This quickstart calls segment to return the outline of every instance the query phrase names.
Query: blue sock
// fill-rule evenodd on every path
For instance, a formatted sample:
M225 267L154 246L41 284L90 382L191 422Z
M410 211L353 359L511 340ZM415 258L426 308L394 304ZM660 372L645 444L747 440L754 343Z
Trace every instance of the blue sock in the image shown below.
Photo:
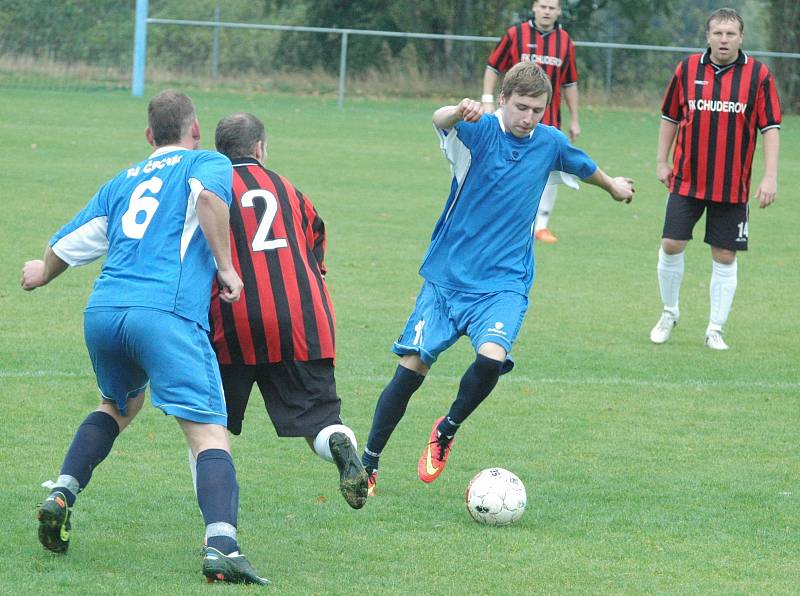
M365 450L363 454L361 459L364 466L368 474L372 474L372 472L378 468L379 462L379 456Z
M490 393L496 385L502 370L503 363L477 353L476 359L464 374L461 380L457 396L451 406L447 416L438 427L439 432L444 436L452 437L460 425L480 404Z
M68 450L61 468L61 476L72 476L78 481L79 489L83 489L88 485L93 471L108 455L119 432L119 426L112 416L104 412L94 411L88 415L78 428ZM65 494L69 507L74 504L76 497L74 492L65 487L58 486L54 488Z
M384 389L378 400L366 446L365 455L362 460L368 455L366 451L370 452L371 456L367 461L373 465L373 469L377 468L378 458L388 441L392 433L403 416L412 395L421 385L425 377L402 366L398 365L393 378Z
M196 466L197 482L197 498L206 526L206 544L226 554L239 550L236 538L239 490L233 461L229 453L220 449L208 449L198 453Z

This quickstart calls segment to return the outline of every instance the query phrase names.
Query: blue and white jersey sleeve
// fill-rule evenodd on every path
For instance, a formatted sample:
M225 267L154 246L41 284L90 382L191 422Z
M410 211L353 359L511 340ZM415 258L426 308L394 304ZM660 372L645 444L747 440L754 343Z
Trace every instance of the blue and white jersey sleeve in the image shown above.
M109 242L107 236L108 219L107 206L105 199L107 185L101 188L98 192L80 212L76 214L70 222L65 225L50 239L49 244L54 253L63 261L71 266L78 266L87 264L106 254Z
M566 136L561 131L555 130L555 138L557 139L559 152L553 169L559 171L574 175L581 179L587 178L596 172L597 166L588 154L571 144Z
M207 190L215 194L229 206L232 200L231 190L232 186L232 167L229 159L220 153L208 151L203 151L193 162L190 175L190 183L195 190Z

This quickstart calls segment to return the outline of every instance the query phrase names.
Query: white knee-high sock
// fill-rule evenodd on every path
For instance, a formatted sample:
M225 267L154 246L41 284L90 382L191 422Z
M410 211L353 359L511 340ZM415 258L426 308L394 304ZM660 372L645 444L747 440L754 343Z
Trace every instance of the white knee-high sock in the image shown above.
M541 229L547 228L550 216L554 208L557 195L557 184L549 184L546 185L540 201L534 228L537 231Z
M657 269L660 292L664 309L671 312L677 316L679 312L679 299L680 289L684 273L684 252L672 255L668 254L660 247L659 253Z
M738 265L736 261L731 264L724 264L714 261L712 265L712 273L710 285L710 313L708 330L721 330L728 318L732 305L738 282Z
M331 435L336 432L341 432L347 435L352 443L354 448L357 449L357 442L354 432L347 426L340 424L334 424L326 427L319 431L313 442L314 451L322 458L329 462L333 462L333 456L330 449L329 440Z

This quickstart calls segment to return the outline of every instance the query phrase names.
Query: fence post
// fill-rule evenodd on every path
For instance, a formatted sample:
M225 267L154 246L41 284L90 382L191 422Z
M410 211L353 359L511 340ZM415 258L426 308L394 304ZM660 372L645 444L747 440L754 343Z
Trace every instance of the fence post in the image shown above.
M219 26L220 18L220 10L219 5L217 5L214 12L214 20L217 24L214 28L213 34L212 55L212 80L217 81L219 77L219 53L220 33L221 27Z
M133 57L132 84L132 95L138 97L143 96L144 86L147 45L147 32L148 0L136 0L135 27Z
M344 102L346 71L348 36L348 32L344 31L342 34L340 61L339 86L338 107L343 109Z

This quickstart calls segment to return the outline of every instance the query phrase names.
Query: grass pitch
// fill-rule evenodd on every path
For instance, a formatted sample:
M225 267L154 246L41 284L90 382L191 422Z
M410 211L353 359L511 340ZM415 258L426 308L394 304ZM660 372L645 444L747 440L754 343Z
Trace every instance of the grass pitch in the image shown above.
M529 314L513 353L517 365L461 430L446 473L430 487L417 481L415 465L434 418L444 413L472 354L465 340L443 355L412 402L381 461L380 496L352 512L338 494L336 469L313 456L302 440L278 440L254 394L242 436L232 441L241 489L240 536L244 551L279 593L478 593L796 593L800 578L800 448L799 309L797 180L800 175L800 118L787 117L782 131L779 200L771 209L751 211L751 250L739 258L739 289L725 336L733 349L721 354L703 348L711 261L700 227L688 249L681 322L669 344L655 347L647 338L660 310L655 268L666 192L653 176L659 106L648 112L583 108L581 144L608 173L635 177L638 189L633 205L617 205L599 189L561 190L551 225L562 240L554 246L537 246L537 276ZM3 193L0 338L2 498L7 537L2 591L10 593L204 593L199 554L203 531L186 464L186 451L178 425L148 405L97 471L74 511L72 544L66 557L44 552L36 540L35 504L46 495L39 482L55 477L74 430L98 399L84 345L81 313L99 265L69 271L51 285L27 295L18 286L21 263L39 257L48 238L114 173L148 154L144 136L146 100L119 93L84 94L6 90L0 108ZM405 322L419 286L418 266L447 193L449 172L429 123L435 103L350 101L342 112L331 99L193 93L208 148L217 120L232 111L251 110L268 124L270 167L288 177L315 202L329 229L329 282L338 316L338 382L345 419L365 441L375 401L396 366L389 348ZM503 466L517 473L528 488L528 509L519 524L509 528L483 528L468 518L462 494L473 473L490 466ZM759 147L753 187L762 172Z

